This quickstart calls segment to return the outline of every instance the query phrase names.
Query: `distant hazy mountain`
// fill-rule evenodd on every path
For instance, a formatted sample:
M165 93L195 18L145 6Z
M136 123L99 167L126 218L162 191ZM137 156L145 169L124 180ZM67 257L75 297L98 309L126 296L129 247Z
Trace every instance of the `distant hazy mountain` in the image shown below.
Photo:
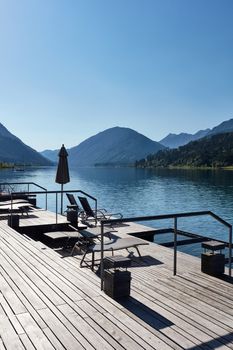
M210 130L207 135L209 135L207 136L217 134L224 133L233 132L233 119L232 119L225 121L221 123L217 126Z
M150 153L156 153L158 150L166 148L165 147L156 142L129 128L117 127L113 127L97 134L87 139L78 145L68 150L69 156L69 164L75 166L114 165L126 165L133 164L138 159L143 158ZM47 151L47 155L54 156L54 154Z
M12 163L30 165L51 165L51 162L36 151L22 142L21 140L12 134L0 123L0 162Z
M40 153L40 154L53 162L56 162L54 163L58 162L58 157L59 149L55 150L45 150L41 152Z
M185 133L175 134L169 133L166 137L159 141L159 143L167 147L172 148L177 148L186 144L190 142L190 141L194 141L206 136L210 131L210 129L205 129L207 130L201 130L194 134Z

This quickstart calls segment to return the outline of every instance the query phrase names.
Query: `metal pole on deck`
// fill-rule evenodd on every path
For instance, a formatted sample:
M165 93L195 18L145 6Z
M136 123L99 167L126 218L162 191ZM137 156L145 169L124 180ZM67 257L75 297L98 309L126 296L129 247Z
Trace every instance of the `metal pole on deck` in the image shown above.
M57 225L57 221L58 209L58 195L56 191L56 223Z
M173 275L175 276L177 272L177 217L175 217L174 220L174 260L173 271Z
M97 198L95 201L95 214L96 212L95 219L95 225L97 225Z
M101 222L101 255L100 268L101 284L101 290L105 289L104 288L104 225L102 221Z
M232 225L229 229L229 276L231 276L231 270L232 254Z
M63 184L61 184L61 216L63 212Z

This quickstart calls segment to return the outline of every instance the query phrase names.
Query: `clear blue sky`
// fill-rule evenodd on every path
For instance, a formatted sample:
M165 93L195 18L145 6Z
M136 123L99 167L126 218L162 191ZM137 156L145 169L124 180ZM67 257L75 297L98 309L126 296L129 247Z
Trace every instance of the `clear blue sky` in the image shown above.
M75 146L85 139L107 128L119 125L132 128L156 141L160 140L169 133L193 132L213 126L233 117L233 0L0 0L0 122L27 144L38 150L59 148L63 142L67 147Z

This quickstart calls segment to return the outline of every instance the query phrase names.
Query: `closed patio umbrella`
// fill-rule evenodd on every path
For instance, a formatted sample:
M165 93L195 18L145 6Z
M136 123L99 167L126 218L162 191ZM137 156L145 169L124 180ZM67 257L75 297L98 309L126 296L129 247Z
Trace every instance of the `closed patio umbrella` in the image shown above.
M55 182L61 184L61 191L63 191L63 185L69 182L70 182L69 170L68 163L68 158L67 160L68 154L63 144L59 152L58 157L59 155L59 160L57 169L56 178ZM63 211L63 193L61 193L61 215Z

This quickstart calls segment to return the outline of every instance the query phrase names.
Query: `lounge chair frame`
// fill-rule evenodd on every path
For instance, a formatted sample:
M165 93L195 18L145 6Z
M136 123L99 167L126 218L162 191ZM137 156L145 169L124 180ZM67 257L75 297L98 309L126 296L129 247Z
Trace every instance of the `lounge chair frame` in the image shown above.
M80 202L86 217L86 220L90 219L88 218L93 218L96 220L106 219L117 218L122 219L123 217L124 216L120 213L108 213L106 209L98 209L96 210L92 209L86 197L84 197L78 196Z
M128 251L129 248L134 248L137 252L139 257L142 258L138 247L140 245L148 245L149 243L145 241L135 237L127 237L125 238L118 238L108 242L108 243L104 244L103 249L103 251L107 251L112 253L112 257L114 255L114 251L126 249ZM84 247L85 251L80 263L80 267L90 267L93 271L95 265L100 265L96 263L100 259L96 260L95 257L95 253L97 252L101 252L101 244L97 243L98 244L87 245ZM76 248L80 250L80 245L76 242L72 251L72 255L73 255ZM86 261L85 259L87 254L88 254L90 253L92 254L91 259L91 263L90 260Z

